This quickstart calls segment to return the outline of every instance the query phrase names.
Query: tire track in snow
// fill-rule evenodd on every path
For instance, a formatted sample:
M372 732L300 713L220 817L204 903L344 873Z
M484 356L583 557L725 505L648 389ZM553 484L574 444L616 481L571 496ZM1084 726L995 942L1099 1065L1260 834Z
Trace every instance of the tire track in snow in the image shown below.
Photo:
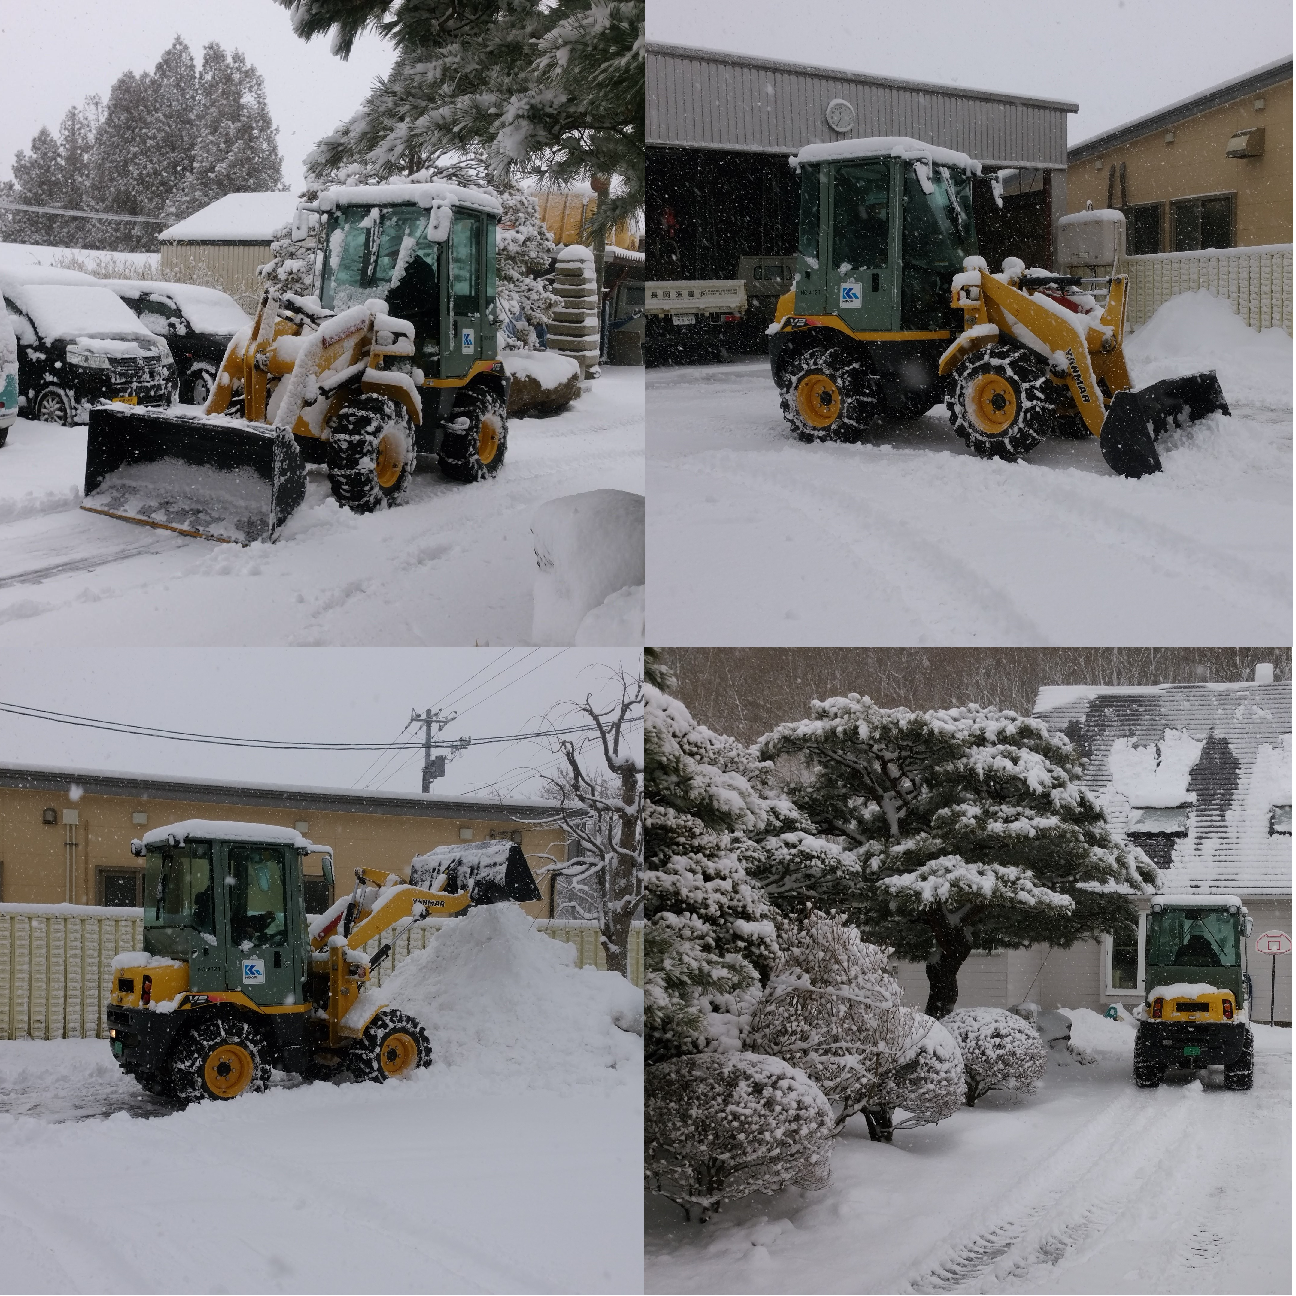
M794 508L856 554L878 584L890 592L891 601L905 609L915 621L940 637L961 632L967 625L984 625L982 638L994 642L997 636L1011 636L1014 641L1047 645L1049 638L1004 589L987 579L986 575L917 530L910 518L887 509L872 498L866 502L849 489L821 484L800 485L748 468L699 462L699 456L658 464L656 469L690 473L784 498ZM930 622L932 604L939 603L946 609L939 624ZM905 589L918 585L924 593L917 608ZM933 584L944 585L944 597L934 600L929 593ZM829 505L828 497L836 497L841 502ZM988 612L994 620L984 624Z

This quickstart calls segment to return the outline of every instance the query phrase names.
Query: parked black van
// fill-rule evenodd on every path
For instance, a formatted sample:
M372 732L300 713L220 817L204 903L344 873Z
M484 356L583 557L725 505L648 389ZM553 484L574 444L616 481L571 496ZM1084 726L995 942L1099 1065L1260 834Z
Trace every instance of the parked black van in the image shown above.
M187 404L206 404L230 339L252 322L233 298L218 289L193 285L155 281L107 280L102 281L119 295L146 328L168 342L180 374L179 400Z

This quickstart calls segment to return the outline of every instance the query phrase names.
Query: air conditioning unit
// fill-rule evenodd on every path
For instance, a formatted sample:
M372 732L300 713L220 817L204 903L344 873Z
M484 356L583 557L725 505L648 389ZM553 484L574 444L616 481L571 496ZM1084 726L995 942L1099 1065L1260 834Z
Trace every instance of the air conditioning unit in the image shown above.
M1231 158L1263 157L1265 128L1257 127L1238 131L1230 139L1226 148L1226 157Z

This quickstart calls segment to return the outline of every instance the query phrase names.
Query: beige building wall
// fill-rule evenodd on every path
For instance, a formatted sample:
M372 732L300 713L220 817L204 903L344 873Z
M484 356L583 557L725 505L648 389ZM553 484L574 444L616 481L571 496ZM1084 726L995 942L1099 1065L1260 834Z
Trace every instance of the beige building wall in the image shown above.
M1165 204L1162 223L1162 251L1174 250L1168 205L1171 199L1236 192L1234 242L1239 247L1291 243L1293 238L1292 205L1292 152L1293 118L1292 81L1288 80L1173 124L1173 142L1167 143L1165 127L1070 165L1067 172L1068 212L1084 211L1087 200L1096 208L1107 208L1109 168L1126 167L1126 204L1132 206L1154 202ZM1227 143L1235 132L1254 127L1265 128L1264 156L1234 160L1224 156ZM1265 107L1257 112L1253 104L1262 99Z
M187 819L228 820L271 824L291 828L305 822L304 836L333 848L337 888L349 890L354 868L381 869L407 879L412 858L437 846L517 833L534 872L549 862L542 855L564 858L564 836L559 829L520 824L504 818L441 818L429 816L284 809L223 803L84 793L75 803L65 792L0 788L0 902L100 904L100 870L142 870L143 861L131 855L129 842L151 829ZM538 879L543 899L521 907L533 918L547 918L551 914L552 880ZM320 856L309 856L306 863L308 874L320 872ZM44 810L54 809L55 824L43 823ZM136 813L147 816L146 824L132 822ZM63 822L70 813L77 822Z
M165 279L218 288L232 295L248 314L254 314L259 303L263 285L257 274L258 267L273 260L270 243L175 243L165 242L160 245L160 269Z

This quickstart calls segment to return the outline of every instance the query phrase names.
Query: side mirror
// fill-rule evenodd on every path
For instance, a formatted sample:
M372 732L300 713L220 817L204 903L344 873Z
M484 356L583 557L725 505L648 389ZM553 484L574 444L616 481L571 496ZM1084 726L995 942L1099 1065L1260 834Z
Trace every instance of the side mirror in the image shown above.
M331 895L335 884L332 855L326 854L322 855L322 870L330 890Z
M318 224L318 214L301 207L295 210L291 231L291 238L293 242L301 242L308 238Z
M1253 932L1254 924L1253 920L1250 916L1244 918L1244 935L1249 938Z

